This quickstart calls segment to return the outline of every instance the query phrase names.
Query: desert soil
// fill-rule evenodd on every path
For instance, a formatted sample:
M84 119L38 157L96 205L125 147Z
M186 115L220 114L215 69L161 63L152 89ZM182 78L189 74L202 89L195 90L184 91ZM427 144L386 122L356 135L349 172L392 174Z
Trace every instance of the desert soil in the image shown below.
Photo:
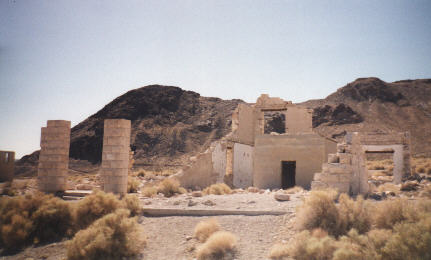
M142 199L144 207L163 208L179 208L200 209L198 208L253 210L278 210L286 211L286 215L276 216L270 215L252 216L232 215L216 216L222 229L230 232L236 235L238 239L236 252L232 259L266 259L272 245L278 242L287 242L295 233L293 222L295 215L295 208L300 204L305 193L301 192L291 195L291 201L278 202L274 198L274 192L258 193L244 193L225 195L210 195L196 198L186 194L170 198L158 197L150 199ZM139 220L144 229L148 244L143 249L143 254L136 259L172 260L177 259L194 259L196 251L200 244L193 236L194 228L199 221L211 218L204 216L195 217L191 216L149 217L142 216ZM30 247L15 255L0 258L5 260L14 259L25 260L36 259L59 260L66 259L66 242L60 242L38 247ZM216 205L208 206L202 203L211 200ZM188 207L190 200L198 204Z

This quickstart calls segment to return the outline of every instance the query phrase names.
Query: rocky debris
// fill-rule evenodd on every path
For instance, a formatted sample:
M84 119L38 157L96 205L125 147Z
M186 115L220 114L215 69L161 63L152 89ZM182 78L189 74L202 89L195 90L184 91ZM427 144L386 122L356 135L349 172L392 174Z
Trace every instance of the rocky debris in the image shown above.
M197 205L198 203L192 200L190 200L189 199L188 204L189 207Z
M290 200L290 196L288 194L282 193L275 193L274 196L275 199L279 201L288 201Z
M410 181L403 183L401 186L400 190L403 191L416 191L418 189L419 185L420 184L416 181Z
M76 190L93 190L95 187L93 185L89 184L77 184L75 187Z
M203 195L201 191L193 191L191 194L192 197L202 197Z
M247 191L253 193L258 193L259 192L259 188L253 187L249 187L248 186Z
M204 205L209 206L215 206L216 204L216 203L210 200L207 200L201 203Z
M385 193L376 192L368 194L368 199L371 199L378 200L378 201L383 199L384 198L386 194ZM385 195L383 195L384 193Z

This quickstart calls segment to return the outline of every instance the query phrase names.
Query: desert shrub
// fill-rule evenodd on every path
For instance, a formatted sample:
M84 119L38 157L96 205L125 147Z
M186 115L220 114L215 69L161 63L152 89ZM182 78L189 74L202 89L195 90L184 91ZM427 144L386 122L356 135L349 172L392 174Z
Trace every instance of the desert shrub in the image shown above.
M136 218L128 218L129 214L128 210L120 209L115 212L107 215L97 220L86 229L79 231L71 241L67 245L67 257L69 260L94 259L121 259L124 257L129 257L134 256L140 253L140 248L145 244L145 240L142 235L142 227L137 223Z
M310 233L310 231L306 230L298 234L292 242L287 249L288 255L293 258L299 260L317 259L322 260L332 259L333 254L336 249L335 240L332 236L324 235L324 232L320 231Z
M186 190L184 188L180 187L180 185L179 181L176 180L171 178L167 178L160 182L157 188L159 193L163 193L166 197L170 197L176 194L181 194L186 192Z
M431 184L430 184L426 186L425 186L421 192L420 192L419 196L424 197L431 198Z
M137 179L133 177L129 176L128 178L127 187L127 192L130 193L136 193L138 190L140 183L141 182Z
M204 221L200 221L196 226L194 231L194 235L200 242L204 242L214 233L220 230L220 226L216 218L211 218L209 219Z
M386 200L379 203L376 207L374 213L374 222L377 228L392 229L395 224L402 221L407 220L410 214L411 209L409 204L408 204L407 200L398 198L393 200Z
M270 248L269 258L276 260L279 260L288 259L289 255L289 249L288 245L279 243L274 245Z
M372 222L371 214L369 210L370 207L368 203L359 195L355 201L346 194L341 194L339 198L339 204L337 205L338 211L338 225L340 234L344 234L351 230L352 228L356 230L360 233L364 233L370 230Z
M338 227L338 211L334 201L336 197L337 192L333 190L315 190L317 191L312 191L308 197L306 197L304 202L298 209L297 215L298 223L300 229L306 229L311 230L317 228L321 228L325 230L332 235L338 235L339 232Z
M31 235L33 231L33 224L26 214L20 215L22 214L15 214L10 216L9 223L2 223L0 233L1 231L1 241L2 247L9 251L13 251L19 249L27 244L31 243Z
M140 170L137 174L138 177L145 177L145 171L144 170Z
M142 209L139 198L136 195L128 194L122 198L122 201L124 205L123 207L129 210L131 216L137 216L141 214L142 213Z
M398 223L394 228L394 235L389 238L385 246L382 250L383 259L431 259L431 214L426 214L418 222L408 223L410 222Z
M118 209L122 206L120 201L114 194L110 193L106 193L102 191L96 191L82 200L77 203L75 213L75 222L78 229L82 229L88 227L91 223L107 214L111 213Z
M210 236L205 243L198 247L197 254L197 259L201 260L218 259L222 259L229 255L233 255L237 240L237 239L232 233L224 231L217 231Z
M7 251L13 251L19 249L24 246L33 243L53 241L62 238L68 231L72 224L72 212L69 204L55 197L37 192L33 194L28 194L11 198L1 198L0 203L0 247L2 247Z
M152 197L156 195L157 195L158 190L157 187L151 186L147 186L149 187L144 187L141 191L142 195L146 197Z
M203 190L203 193L207 195L211 194L216 195L231 194L232 192L231 188L227 185L224 183L215 183L217 184L212 184L212 185L208 187Z
M70 204L58 198L54 197L48 197L42 204L34 213L31 217L34 227L34 232L36 241L46 242L49 241L54 241L63 238L71 228L73 223L73 216L72 209Z
M284 192L288 194L292 194L300 192L304 191L303 190L303 188L299 186L295 186L293 187L288 189L284 191Z

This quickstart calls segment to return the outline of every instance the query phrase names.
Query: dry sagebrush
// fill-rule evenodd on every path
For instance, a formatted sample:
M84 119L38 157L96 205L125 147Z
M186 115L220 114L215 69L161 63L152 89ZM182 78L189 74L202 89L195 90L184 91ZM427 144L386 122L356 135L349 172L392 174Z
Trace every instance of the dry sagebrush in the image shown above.
M205 243L198 247L197 254L197 260L207 260L224 259L228 257L228 255L233 256L235 247L236 247L237 239L232 233L225 231L217 231L210 236Z
M227 185L224 183L215 183L217 184L212 184L212 185L208 187L203 190L203 194L208 195L212 194L214 195L218 195L231 194L232 192L231 188Z
M84 230L79 231L71 241L67 244L67 258L70 260L76 260L87 259L91 260L102 259L121 259L124 257L129 257L134 256L140 253L142 247L145 246L145 239L143 235L142 227L138 224L135 218L128 218L130 212L124 209L120 209L103 217L94 222L91 226Z
M214 233L220 230L220 226L216 218L210 218L210 219L203 221L199 222L196 226L194 232L194 236L201 242L205 242L207 239L209 237Z

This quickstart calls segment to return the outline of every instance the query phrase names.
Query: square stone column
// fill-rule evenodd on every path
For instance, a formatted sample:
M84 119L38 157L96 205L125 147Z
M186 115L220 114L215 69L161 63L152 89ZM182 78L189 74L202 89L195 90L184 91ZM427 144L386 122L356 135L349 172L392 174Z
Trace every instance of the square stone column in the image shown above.
M38 186L40 191L47 192L57 192L66 190L69 157L70 137L70 132L71 122L63 120L47 120L47 127L42 127L41 132L41 142L40 144L41 148L38 165Z
M103 146L102 159L101 172L103 179L104 192L111 192L117 194L123 194L127 193L127 181L129 168L130 148L131 120L122 119L106 119L104 122L104 129Z
M14 176L14 170L15 156L15 152L9 151L0 151L0 180L1 182L12 181Z

